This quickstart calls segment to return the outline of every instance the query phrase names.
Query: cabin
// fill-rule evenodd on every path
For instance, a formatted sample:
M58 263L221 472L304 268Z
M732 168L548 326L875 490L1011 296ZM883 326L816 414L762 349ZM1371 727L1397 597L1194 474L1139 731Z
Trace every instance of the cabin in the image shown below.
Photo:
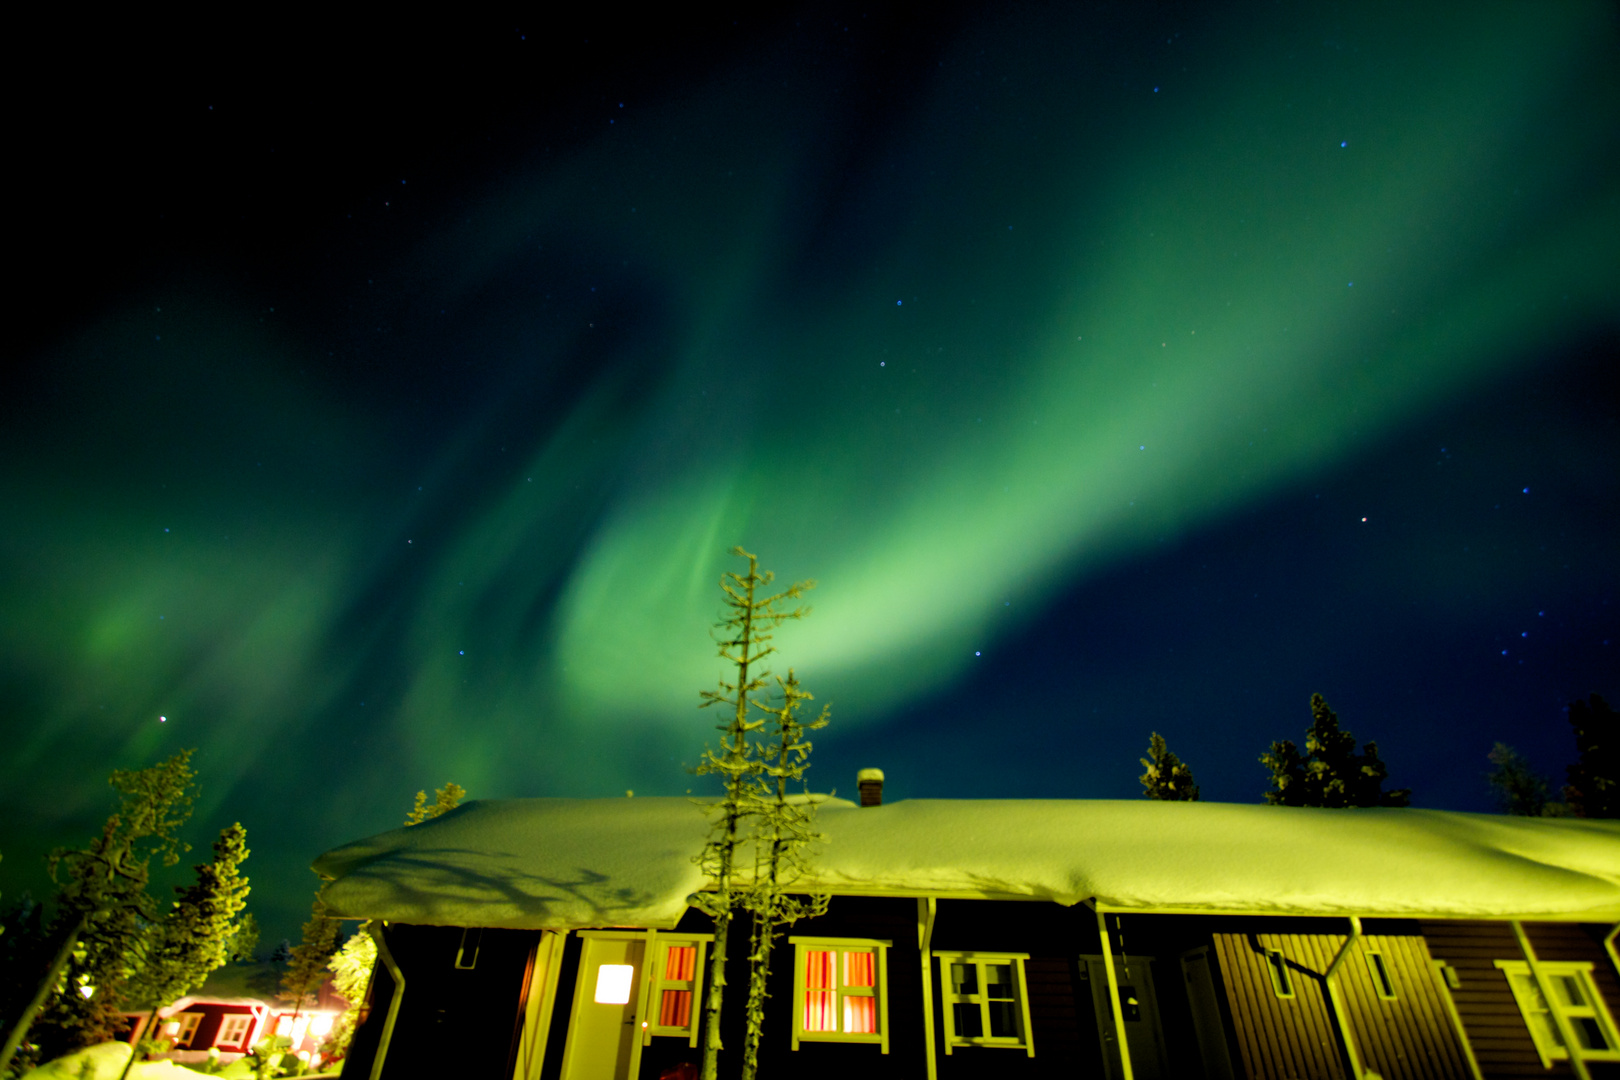
M303 1055L305 1061L318 1060L321 1044L348 1005L328 977L311 1001L298 1008L277 994L281 968L271 963L230 964L213 972L202 987L151 1014L144 1009L125 1009L126 1026L122 1039L132 1044L143 1038L163 1039L170 1045L168 1050L150 1055L184 1064L199 1064L214 1056L227 1064L249 1053L258 1041L270 1036L286 1037L288 1052Z
M964 1080L968 1077L1255 1080L1491 1080L1510 1077L1620 1077L1620 974L1620 822L1519 818L1413 809L1320 810L1251 805L1108 800L883 800L869 782L862 803L812 795L821 843L800 891L830 896L826 914L785 927L773 951L759 1074L785 1080L868 1075L920 1080ZM703 809L686 798L488 800L332 850L315 861L329 909L344 918L369 919L380 957L344 1074L374 1080L409 1076L427 1060L470 1075L528 1080L685 1080L700 1062L699 1025L714 926L690 901L710 886L693 861L707 834ZM728 950L720 1077L738 1075L747 990L746 919L737 920Z

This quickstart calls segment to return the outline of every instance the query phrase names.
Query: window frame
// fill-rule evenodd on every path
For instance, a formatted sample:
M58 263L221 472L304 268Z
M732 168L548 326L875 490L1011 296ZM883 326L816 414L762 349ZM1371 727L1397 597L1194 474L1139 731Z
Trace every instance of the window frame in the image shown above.
M1546 979L1574 978L1588 1001L1590 1006L1562 1006L1544 999L1539 981L1530 964L1523 960L1495 960L1495 966L1506 978L1522 1019L1532 1038L1544 1068L1551 1068L1554 1061L1570 1061L1571 1049L1557 1041L1562 1039L1557 1016L1562 1015L1567 1023L1582 1019L1592 1019L1610 1045L1608 1050L1580 1049L1579 1056L1582 1061L1620 1061L1620 1035L1592 975L1594 964L1589 961L1537 961L1535 966ZM1547 1018L1545 1026L1533 1018L1543 1016Z
M1289 961L1279 948L1264 947L1263 958L1276 998L1286 1000L1294 999L1296 994L1292 984L1292 978L1288 968Z
M1399 996L1388 955L1377 949L1369 949L1363 952L1370 978L1377 998L1386 1001L1398 1000Z
M203 1013L188 1010L173 1014L168 1019L175 1020L179 1024L173 1044L177 1048L190 1048L191 1040L195 1037L203 1018Z
M877 1044L885 1055L889 1053L888 997L887 988L887 953L893 941L880 939L791 936L788 940L794 947L794 989L792 1003L792 1049L797 1051L802 1041ZM841 1031L806 1031L803 1025L806 991L806 958L810 951L834 951L837 955L834 965L839 985L831 989L838 995L832 1012L837 1023L843 1024L842 1000L846 992L842 984L845 953L866 953L874 955L874 976L870 996L875 999L875 1022L877 1030L872 1033L853 1033Z
M1031 1025L1025 966L1029 953L937 950L932 954L939 960L940 996L944 1029L944 1051L949 1057L955 1048L984 1047L1024 1050L1029 1057L1035 1056ZM990 1032L988 984L983 967L990 964L1010 964L1014 970L1014 992L1020 1029L1019 1036L1013 1037L984 1035L976 1037L958 1035L955 1029L955 1004L979 1004L982 1032ZM952 991L950 966L956 963L973 964L976 970L977 993L965 995Z
M706 971L707 949L713 938L713 933L693 934L654 932L650 940L651 960L647 961L644 982L646 993L642 1045L650 1045L653 1036L687 1038L689 1047L697 1047L703 1009L702 989ZM665 990L688 991L692 994L688 1025L684 1027L659 1025L657 1019L661 1013L662 996ZM674 980L666 978L668 950L672 948L695 948L693 976L690 980Z
M214 1045L224 1049L232 1047L245 1047L253 1032L255 1017L250 1013L229 1013L223 1015L215 1036ZM240 1021L244 1021L245 1025L238 1035L226 1042L226 1033L229 1027Z

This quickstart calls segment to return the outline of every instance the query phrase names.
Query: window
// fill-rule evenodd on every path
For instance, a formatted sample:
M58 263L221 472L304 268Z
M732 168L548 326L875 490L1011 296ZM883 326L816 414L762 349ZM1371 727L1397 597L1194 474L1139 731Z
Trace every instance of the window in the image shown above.
M244 1014L235 1014L224 1017L214 1044L223 1048L238 1047L246 1040L253 1023L253 1016Z
M1507 977L1516 1001L1530 1031L1544 1067L1550 1068L1553 1060L1568 1060L1569 1053L1553 1011L1565 1018L1579 1045L1579 1056L1584 1060L1620 1060L1620 1042L1614 1023L1596 990L1591 973L1593 966L1590 962L1541 962L1537 964L1554 997L1551 1010L1526 961L1498 961L1495 966Z
M888 1054L886 982L886 951L892 942L869 939L790 937L795 947L795 972L793 1049L803 1040L880 1043L882 1053Z
M696 1046L701 1011L698 998L709 936L687 937L660 934L656 937L657 962L650 978L649 1014L646 1031L648 1038L655 1035L687 1038L691 1046Z
M1030 1028L1024 966L1028 954L1008 954L935 952L940 968L946 1055L951 1054L953 1047L978 1046L1022 1049L1030 1056L1035 1056Z
M628 1003L634 978L634 966L629 964L602 964L598 969L593 1001L597 1003L622 1005Z
M189 1046L191 1040L195 1034L202 1018L202 1014L188 1011L177 1014L170 1018L178 1024L174 1042L177 1047Z
M1368 951L1365 956L1374 987L1379 997L1385 1000L1395 1000L1396 996L1386 958L1382 953L1375 951Z
M1295 996L1291 984L1291 977L1287 962L1279 949L1265 949L1267 964L1275 994L1279 998L1291 998Z

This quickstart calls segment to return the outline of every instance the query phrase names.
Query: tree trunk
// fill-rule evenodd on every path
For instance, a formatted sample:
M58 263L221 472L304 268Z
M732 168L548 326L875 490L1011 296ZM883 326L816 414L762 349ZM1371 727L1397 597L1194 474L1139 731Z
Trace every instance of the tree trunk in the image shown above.
M721 1030L721 1015L725 981L724 975L727 941L731 918L729 907L716 917L710 962L709 982L706 995L702 1042L703 1050L699 1080L717 1080L718 1053L722 1049Z
M37 1015L56 983L89 919L88 913L82 915L67 935L40 981L32 1000L17 1019L0 1050L0 1075L8 1069L18 1049Z
M131 1053L121 1074L119 1080L126 1080L138 1053L138 1045L148 1028L155 1026L156 1016L159 1006L154 1005L150 1011L146 1019L135 1031L131 1040Z

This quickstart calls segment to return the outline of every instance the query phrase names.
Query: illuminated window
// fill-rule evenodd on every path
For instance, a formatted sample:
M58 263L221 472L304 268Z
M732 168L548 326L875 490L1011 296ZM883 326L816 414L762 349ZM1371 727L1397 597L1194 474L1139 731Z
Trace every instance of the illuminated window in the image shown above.
M1395 1000L1396 995L1386 958L1382 953L1375 951L1368 951L1365 956L1375 990L1380 998L1386 1000Z
M1275 949L1265 949L1265 955L1275 995L1280 998L1294 998L1294 993L1291 983L1291 975L1286 960L1280 951Z
M1496 965L1507 978L1519 1008L1531 1033L1544 1068L1550 1068L1554 1060L1568 1060L1569 1053L1554 1013L1562 1016L1576 1037L1582 1060L1620 1061L1620 1037L1592 979L1590 962L1539 962L1538 966L1554 997L1551 1010L1526 961L1498 961Z
M597 1003L622 1005L629 1002L631 989L634 978L634 966L627 964L602 964L598 970L593 1000Z
M701 1009L699 995L709 935L690 937L659 934L657 938L657 966L652 974L650 1008L646 1031L647 1036L675 1036L687 1038L690 1045L696 1046Z
M188 1046L196 1032L202 1018L202 1014L193 1012L181 1012L170 1019L178 1025L174 1037L176 1047Z
M1022 1049L1030 1056L1035 1055L1030 1029L1024 966L1028 954L1009 954L937 952L941 981L946 1055L951 1054L953 1047L976 1046Z
M884 1054L888 1053L886 982L886 951L891 942L879 940L790 937L795 947L795 977L793 1049L805 1040L879 1043Z
M253 1023L252 1015L235 1014L224 1017L214 1044L226 1048L240 1046L248 1036Z

